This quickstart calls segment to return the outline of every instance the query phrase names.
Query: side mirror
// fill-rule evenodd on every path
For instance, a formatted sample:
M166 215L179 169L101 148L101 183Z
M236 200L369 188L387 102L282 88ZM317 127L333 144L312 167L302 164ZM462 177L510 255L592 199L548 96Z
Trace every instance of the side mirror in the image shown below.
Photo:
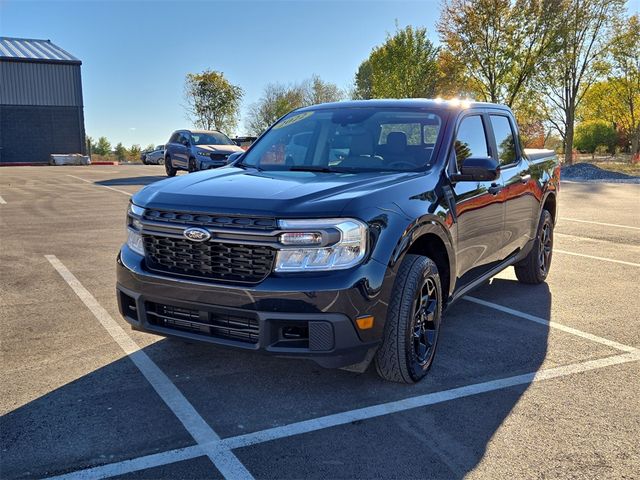
M243 156L244 152L235 152L231 154L230 154L227 159L227 163L230 164L235 163L233 162L237 161Z
M490 157L471 157L464 160L459 173L451 175L452 182L471 181L493 181L499 178L500 172L500 165L496 160Z

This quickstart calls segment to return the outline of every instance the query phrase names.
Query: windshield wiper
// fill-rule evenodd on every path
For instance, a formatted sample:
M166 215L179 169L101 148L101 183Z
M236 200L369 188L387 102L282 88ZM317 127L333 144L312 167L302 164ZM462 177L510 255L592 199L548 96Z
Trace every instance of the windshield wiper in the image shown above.
M331 173L343 173L349 170L337 168L333 168L324 166L306 165L295 165L288 169L291 171L306 171L310 172Z

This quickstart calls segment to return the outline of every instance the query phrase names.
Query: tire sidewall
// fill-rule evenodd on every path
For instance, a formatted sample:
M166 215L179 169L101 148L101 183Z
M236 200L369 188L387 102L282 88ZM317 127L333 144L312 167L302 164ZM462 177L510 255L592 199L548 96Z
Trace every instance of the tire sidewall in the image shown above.
M427 278L433 278L437 294L437 304L434 321L438 331L441 324L442 314L442 289L436 264L429 257L413 254L406 254L396 272L396 277L388 307L382 341L375 358L375 364L378 374L384 379L396 382L412 384L422 379L427 373L432 364L439 339L439 333L435 338L431 353L427 361L414 372L413 361L415 357L413 337L414 313L414 304L418 291L422 291L423 286Z
M175 168L174 168L172 164L171 157L167 157L165 160L165 169L167 176L171 177L175 176L177 172Z
M536 255L536 270L539 282L544 282L549 274L553 256L554 232L553 223L551 215L547 210L542 210L541 216L537 232L536 240L533 251ZM539 250L542 239L541 237L545 223L549 225L551 241L551 250L546 268L544 272L541 270L538 255Z
M405 289L405 297L401 300L408 303L406 311L410 312L409 316L403 320L404 326L405 359L407 371L414 382L421 380L428 372L432 365L436 353L441 322L442 310L442 295L440 279L435 263L427 257L423 257L426 262L419 261L415 263L414 268L418 268L422 270L420 280L414 289ZM437 302L437 306L434 318L434 322L436 325L436 335L434 345L426 362L416 372L417 364L416 354L413 347L414 309L414 305L416 298L417 290L421 291L426 282L430 278L433 280L436 288Z

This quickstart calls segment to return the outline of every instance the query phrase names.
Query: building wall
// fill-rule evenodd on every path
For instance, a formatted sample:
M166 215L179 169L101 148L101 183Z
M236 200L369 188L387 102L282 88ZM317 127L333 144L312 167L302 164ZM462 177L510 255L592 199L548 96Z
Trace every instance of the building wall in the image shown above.
M85 153L83 112L81 107L57 106L12 106L0 105L0 163L16 163L37 162L48 163L52 153Z
M86 153L80 65L76 64L15 61L0 61L0 163L15 163L48 162L52 153Z

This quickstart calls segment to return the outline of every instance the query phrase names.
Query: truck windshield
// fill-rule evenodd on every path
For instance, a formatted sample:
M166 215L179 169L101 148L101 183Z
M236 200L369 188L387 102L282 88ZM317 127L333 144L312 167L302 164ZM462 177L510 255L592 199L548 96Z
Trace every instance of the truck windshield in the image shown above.
M192 143L195 145L234 145L233 141L232 141L225 135L219 132L209 132L205 133L201 132L191 132Z
M430 166L435 145L440 135L442 120L438 113L422 110L365 107L361 108L343 108L311 110L300 112L293 112L282 119L247 152L240 164L270 171L279 170L326 172L409 171L424 170Z

